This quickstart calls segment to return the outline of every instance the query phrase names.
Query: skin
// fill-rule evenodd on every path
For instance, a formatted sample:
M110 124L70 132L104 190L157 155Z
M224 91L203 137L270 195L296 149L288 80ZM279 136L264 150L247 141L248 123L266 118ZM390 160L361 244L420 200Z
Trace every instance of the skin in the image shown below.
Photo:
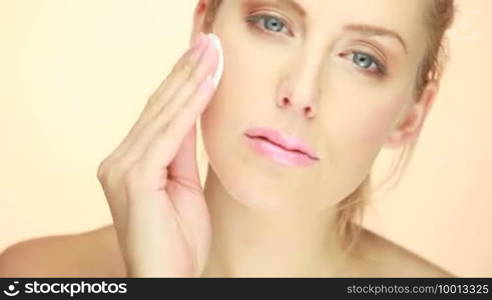
M304 17L285 3L278 4L274 1L224 1L212 29L221 38L225 55L225 69L221 85L202 117L203 136L210 163L205 192L213 219L214 236L209 263L204 274L267 276L282 274L289 276L341 276L355 258L342 259L340 242L335 235L335 205L357 188L369 173L375 159L383 147L397 148L417 136L435 94L436 85L429 85L417 105L412 97L417 66L424 54L424 27L416 26L415 20L420 20L427 3L423 1L376 0L371 7L364 6L365 0L348 1L299 1L306 12ZM303 168L285 167L258 156L247 147L243 133L249 128L257 126L271 127L302 138L310 144L320 159L315 165ZM406 50L397 39L378 36L368 37L356 32L341 32L343 25L356 22L375 25L396 31L404 39ZM369 71L356 64L350 51L361 51L386 61L387 77L374 76L375 65L370 65ZM266 13L281 18L282 26L266 27L265 22L247 23L247 17ZM196 30L200 28L200 16L195 18ZM284 96L290 100L287 106L282 103Z
M213 32L220 37L224 51L225 65L222 81L201 116L202 132L210 164L203 192L210 215L213 238L201 275L205 277L284 276L328 277L379 276L383 277L400 276L447 277L451 274L368 230L364 230L353 252L345 256L335 233L335 205L355 190L369 174L373 163L382 148L397 149L417 137L434 100L438 84L430 82L418 102L412 97L417 67L424 54L424 27L419 25L427 1L375 0L373 6L365 7L365 0L335 1L298 1L307 13L304 17L285 3L271 0L224 1L213 24ZM110 225L88 233L25 242L10 248L0 257L0 275L65 272L77 275L127 276L117 236L123 231ZM243 135L246 129L257 126L274 128L303 139L313 148L320 160L310 167L287 167L271 161L251 151ZM405 48L394 38L379 36L367 36L357 32L343 32L340 28L349 23L371 24L397 31L404 41ZM53 244L65 242L67 252L79 248L81 243L100 243L100 251L79 254L70 267L67 258L53 255ZM351 51L367 54L386 64L387 76L376 76L376 64L364 66ZM246 21L247 17L261 14L273 15L286 26L279 31L273 30L260 20L253 24ZM14 262L35 257L42 254L50 264L20 267ZM113 257L108 264L92 271L80 271L83 263L101 261L101 257ZM196 7L192 38L203 30L204 11Z

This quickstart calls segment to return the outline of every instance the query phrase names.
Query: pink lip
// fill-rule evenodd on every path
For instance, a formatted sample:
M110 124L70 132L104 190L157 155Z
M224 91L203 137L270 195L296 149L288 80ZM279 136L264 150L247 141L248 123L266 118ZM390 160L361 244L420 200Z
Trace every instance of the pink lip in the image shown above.
M314 152L305 142L298 138L288 136L279 131L266 128L252 128L254 129L247 130L245 134L249 139L254 149L277 162L288 165L308 165L313 163L320 159L314 154Z

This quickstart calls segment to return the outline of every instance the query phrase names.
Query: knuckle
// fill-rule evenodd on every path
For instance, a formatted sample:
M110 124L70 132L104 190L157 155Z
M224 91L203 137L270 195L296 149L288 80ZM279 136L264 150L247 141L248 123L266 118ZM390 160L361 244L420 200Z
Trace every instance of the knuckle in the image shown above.
M176 73L183 69L183 67L185 63L185 61L179 61L179 62L175 64L172 68L171 72L170 72L169 76L172 76L172 74Z
M107 177L109 166L109 159L107 158L100 162L100 163L97 170L97 177L100 182L105 181L105 180Z
M194 180L181 176L173 176L170 178L179 184L176 186L186 189L186 191L196 196L202 196L203 194L203 190L200 183Z
M174 77L174 75L175 74L171 73L166 76L166 77L161 83L158 87L151 95L148 100L148 102L153 102L157 99L155 98L160 98L164 91L167 89Z
M137 165L139 164L134 164L128 168L127 169L122 176L122 180L125 186L129 187L130 188L135 184L137 177L138 179L140 175L138 174L141 174L141 168Z
M121 162L117 162L113 159L105 159L99 166L97 173L97 177L100 182L105 189L108 189L116 184L121 176Z
M180 107L182 107L187 101L192 94L196 87L196 85L192 79L190 78L180 89L179 93L180 101Z
M163 88L155 91L148 99L145 107L144 108L143 114L147 113L151 107L155 105L155 103L164 102L167 100L163 97L164 89L165 88Z
M182 67L186 64L190 63L192 61L191 57L191 53L188 52L179 59L175 65L174 64L173 70L178 70L182 69Z
M172 69L172 71L175 71L181 68L179 67L182 66L185 61L186 56L183 56L179 58L173 66Z
M185 76L189 77L193 70L194 66L193 62L192 61L188 61L183 65L182 70L185 75Z

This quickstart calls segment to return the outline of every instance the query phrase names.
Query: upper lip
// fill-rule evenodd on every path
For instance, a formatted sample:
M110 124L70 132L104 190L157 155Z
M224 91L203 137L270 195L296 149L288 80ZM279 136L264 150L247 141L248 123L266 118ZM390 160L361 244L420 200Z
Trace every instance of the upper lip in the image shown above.
M287 135L277 130L266 128L253 128L246 131L245 135L251 138L264 138L286 150L293 151L297 151L302 153L312 158L317 160L319 159L309 145L299 138Z

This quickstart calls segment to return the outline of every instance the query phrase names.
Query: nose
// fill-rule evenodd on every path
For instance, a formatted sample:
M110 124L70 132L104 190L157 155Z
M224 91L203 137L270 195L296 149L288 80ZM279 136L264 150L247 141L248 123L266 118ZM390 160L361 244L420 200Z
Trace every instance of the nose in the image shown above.
M277 107L284 110L291 110L302 115L304 117L310 119L315 117L318 109L319 87L317 83L315 71L309 72L305 71L303 76L300 72L296 72L297 76L291 76L290 78L283 81L276 100ZM313 76L306 75L308 74L313 74Z
M297 104L297 101L295 101L291 100L291 97L285 96L279 101L277 101L278 106L283 109L288 109L286 108L294 107L295 110L300 110L302 114L306 116L308 118L313 118L315 114L313 106L315 106L311 103L301 104Z

